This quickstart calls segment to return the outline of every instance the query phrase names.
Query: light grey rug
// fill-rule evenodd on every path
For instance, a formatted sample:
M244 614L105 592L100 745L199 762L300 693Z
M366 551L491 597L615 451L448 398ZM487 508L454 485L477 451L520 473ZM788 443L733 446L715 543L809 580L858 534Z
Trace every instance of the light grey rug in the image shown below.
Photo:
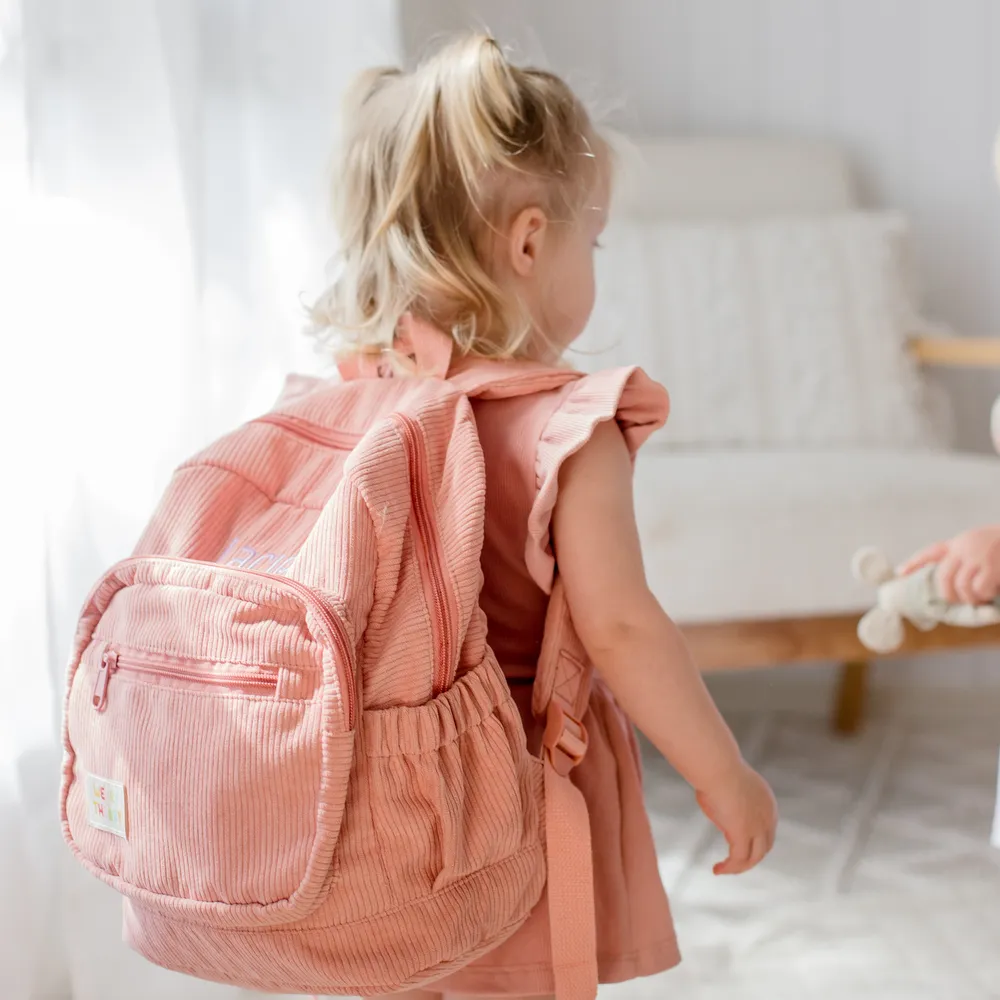
M986 1000L1000 997L1000 852L989 845L995 798L1000 722L929 717L873 721L860 736L847 740L833 736L824 720L800 714L759 715L731 719L747 755L771 782L779 799L782 819L776 848L762 868L738 878L714 878L710 864L724 856L723 842L695 808L690 791L655 753L647 754L647 795L665 883L670 893L685 961L679 969L648 980L601 989L602 1000L724 1000L839 1000L868 997L883 1000Z

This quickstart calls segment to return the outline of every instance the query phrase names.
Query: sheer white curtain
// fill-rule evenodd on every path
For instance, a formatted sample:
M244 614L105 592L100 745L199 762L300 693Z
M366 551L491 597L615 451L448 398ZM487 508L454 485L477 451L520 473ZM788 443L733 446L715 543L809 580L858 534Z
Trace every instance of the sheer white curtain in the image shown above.
M238 991L178 979L142 963L119 944L118 899L71 864L57 822L59 698L73 620L90 583L108 564L127 554L175 463L214 435L272 402L286 370L319 369L323 363L302 335L301 297L317 291L332 244L325 211L327 174L341 90L363 64L399 61L398 4L389 0L0 0L0 422L4 458L0 486L4 540L0 584L0 937L0 995L4 1000L233 997Z

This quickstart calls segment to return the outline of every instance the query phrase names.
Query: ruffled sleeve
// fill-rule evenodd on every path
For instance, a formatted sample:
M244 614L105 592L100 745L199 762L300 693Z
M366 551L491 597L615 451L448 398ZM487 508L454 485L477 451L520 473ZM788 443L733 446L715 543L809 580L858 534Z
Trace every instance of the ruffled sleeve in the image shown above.
M669 399L666 389L637 368L622 368L591 375L572 382L560 391L561 400L543 427L538 441L535 466L537 493L529 515L526 561L531 578L547 593L551 592L555 571L555 563L550 530L552 513L557 501L559 473L563 463L584 446L600 423L615 419L621 429L633 459L641 445L666 422L669 411Z

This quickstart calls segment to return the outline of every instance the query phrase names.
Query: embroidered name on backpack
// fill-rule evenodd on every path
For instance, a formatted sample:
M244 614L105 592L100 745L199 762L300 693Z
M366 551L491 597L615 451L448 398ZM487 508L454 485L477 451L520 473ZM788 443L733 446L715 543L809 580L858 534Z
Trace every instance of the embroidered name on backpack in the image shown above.
M125 784L86 773L84 785L85 789L88 824L97 829L111 833L127 840L127 808Z
M220 565L255 570L276 575L285 576L296 556L270 552L262 552L255 548L245 544L238 538L233 538L227 545L224 551L217 561Z

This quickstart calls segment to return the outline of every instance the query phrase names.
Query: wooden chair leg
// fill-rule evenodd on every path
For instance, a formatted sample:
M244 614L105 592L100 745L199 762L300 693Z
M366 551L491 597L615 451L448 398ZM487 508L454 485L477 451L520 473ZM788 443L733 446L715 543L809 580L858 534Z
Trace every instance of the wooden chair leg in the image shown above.
M862 724L865 713L870 665L867 661L851 661L842 665L838 687L834 726L836 732L846 735L856 733Z

